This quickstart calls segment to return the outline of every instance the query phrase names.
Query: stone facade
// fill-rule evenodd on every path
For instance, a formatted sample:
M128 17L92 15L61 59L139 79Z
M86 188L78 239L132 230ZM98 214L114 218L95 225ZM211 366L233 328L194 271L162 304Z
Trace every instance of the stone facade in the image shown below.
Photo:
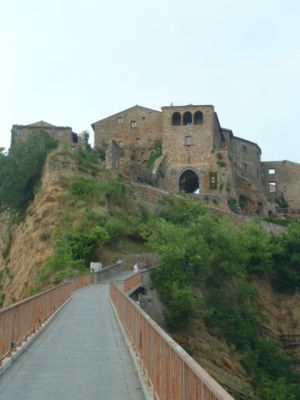
M136 105L133 107L94 123L92 125L95 134L94 137L95 148L108 146L113 138L118 143L120 147L132 145L133 146L147 146L161 138L162 134L162 114L158 111Z
M274 197L284 195L289 201L290 206L294 209L298 207L299 190L297 185L291 177L300 171L300 165L294 163L282 164L276 175L280 181L276 187L276 194L270 194L266 170L266 163L261 163L261 149L256 143L234 136L231 130L222 128L219 122L218 117L212 105L199 105L173 106L163 107L161 112L139 106L135 106L92 124L95 136L95 148L103 147L106 151L106 168L120 169L133 179L142 182L152 181L145 172L145 166L150 167L148 162L153 155L158 157L156 161L152 166L152 179L159 188L172 192L183 190L189 193L197 194L201 197L215 198L215 203L224 203L224 199L236 204L236 208L246 214L270 214L276 211ZM155 143L160 143L162 152L156 153Z
M72 148L77 146L79 141L78 135L72 131L72 128L70 127L55 126L44 121L40 121L35 123L27 125L13 125L12 130L12 140L25 140L31 132L45 131L51 136L55 138L59 143L60 146L70 150ZM86 137L83 133L80 137L81 142L86 142Z
M262 179L266 196L277 202L277 207L280 209L284 209L289 208L289 211L295 213L300 213L300 164L299 164L285 160L283 161L279 161L261 162L262 170Z

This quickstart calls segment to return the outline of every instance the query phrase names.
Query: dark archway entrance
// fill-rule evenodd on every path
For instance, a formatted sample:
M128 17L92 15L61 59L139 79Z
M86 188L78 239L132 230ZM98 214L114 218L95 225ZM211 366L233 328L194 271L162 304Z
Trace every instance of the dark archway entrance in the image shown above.
M200 191L199 177L198 176L193 170L187 169L189 170L186 170L180 175L179 180L179 191L184 191L187 193L199 193Z

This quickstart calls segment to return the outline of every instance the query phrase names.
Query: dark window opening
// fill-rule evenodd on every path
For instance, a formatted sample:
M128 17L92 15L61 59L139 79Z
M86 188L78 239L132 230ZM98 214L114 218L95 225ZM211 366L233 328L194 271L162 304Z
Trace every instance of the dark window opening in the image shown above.
M179 179L179 190L188 193L199 193L200 189L199 182L199 178L197 174L194 171L190 170L185 170L181 175Z
M183 125L192 125L192 116L191 112L185 112L183 116Z
M247 147L244 145L242 145L241 148L242 152L245 152L243 153L247 152Z
M72 132L72 139L73 143L78 143L78 135L76 133Z
M201 111L197 111L194 115L194 124L196 125L198 125L202 124L203 120L203 115Z
M217 173L215 172L210 172L209 175L209 185L210 189L217 189Z
M172 125L175 126L180 126L181 124L181 114L179 112L175 112L174 114L173 112L172 119Z

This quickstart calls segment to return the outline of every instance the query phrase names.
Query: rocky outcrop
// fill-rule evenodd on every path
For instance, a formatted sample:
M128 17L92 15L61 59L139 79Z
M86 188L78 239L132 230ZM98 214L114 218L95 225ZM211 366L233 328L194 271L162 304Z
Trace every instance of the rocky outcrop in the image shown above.
M28 208L22 221L11 226L9 233L9 216L7 212L0 215L0 271L3 271L1 275L0 289L5 296L2 305L6 306L29 296L33 293L34 281L40 268L47 259L52 255L55 235L60 219L60 214L64 207L64 199L63 195L71 178L80 174L94 175L98 173L97 170L93 171L78 162L78 159L70 153L61 149L54 153L50 154L45 165L40 189L36 195L34 200Z

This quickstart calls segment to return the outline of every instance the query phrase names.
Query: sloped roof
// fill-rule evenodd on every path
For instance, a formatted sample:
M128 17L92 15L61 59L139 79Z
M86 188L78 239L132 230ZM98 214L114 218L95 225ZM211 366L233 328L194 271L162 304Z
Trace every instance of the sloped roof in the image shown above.
M51 128L55 128L56 126L45 121L42 120L31 124L25 125L28 127L36 127Z
M143 110L148 111L159 113L160 113L160 111L145 107L137 105L134 106L129 108L121 111L115 114L113 114L109 116L99 120L91 124L91 125L94 129L94 125L98 124L98 123L103 121L112 117L116 117L119 115L135 109L139 109Z

